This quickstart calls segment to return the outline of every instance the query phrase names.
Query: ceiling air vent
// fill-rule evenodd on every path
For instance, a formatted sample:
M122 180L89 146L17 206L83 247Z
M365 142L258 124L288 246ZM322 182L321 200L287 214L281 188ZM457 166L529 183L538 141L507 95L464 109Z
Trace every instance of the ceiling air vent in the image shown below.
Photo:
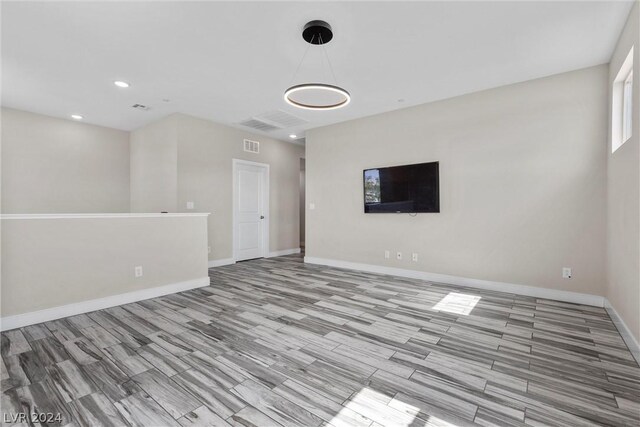
M268 132L279 129L281 128L257 119L252 118L243 121L239 123L240 125L264 132Z
M139 104L137 103L132 105L132 108L143 111L145 111L149 110L149 107L142 104Z
M247 152L255 153L259 153L259 142L246 139L245 138L243 142L244 146L244 151Z
M309 122L286 112L279 110L272 110L274 111L267 112L254 117L256 119L266 123L278 126L282 128L288 128L300 126Z

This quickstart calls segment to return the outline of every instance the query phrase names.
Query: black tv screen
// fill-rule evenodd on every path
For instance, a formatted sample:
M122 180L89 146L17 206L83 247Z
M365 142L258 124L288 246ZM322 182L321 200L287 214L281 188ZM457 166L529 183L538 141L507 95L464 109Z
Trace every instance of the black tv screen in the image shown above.
M434 162L399 166L364 170L364 213L416 213L439 212L439 162Z

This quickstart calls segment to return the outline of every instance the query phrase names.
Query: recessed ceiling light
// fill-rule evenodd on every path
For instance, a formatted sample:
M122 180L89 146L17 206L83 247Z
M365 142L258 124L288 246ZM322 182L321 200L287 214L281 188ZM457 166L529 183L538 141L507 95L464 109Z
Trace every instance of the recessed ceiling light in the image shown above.
M298 138L297 137L297 135L293 134L291 134L288 136L292 139Z
M119 87L122 88L127 88L131 85L129 83L122 81L114 81L114 84Z
M82 120L84 116L76 114L72 114L71 117L72 118L76 120Z

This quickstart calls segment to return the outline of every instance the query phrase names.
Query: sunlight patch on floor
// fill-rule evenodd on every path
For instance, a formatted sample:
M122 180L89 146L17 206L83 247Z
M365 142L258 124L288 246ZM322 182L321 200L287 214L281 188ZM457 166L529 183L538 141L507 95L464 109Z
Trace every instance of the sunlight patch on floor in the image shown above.
M413 406L404 404L393 407L388 405L394 399L384 394L368 388L363 388L342 405L345 407L337 414L333 418L329 424L336 427L341 426L354 425L356 424L348 424L348 419L353 418L353 412L366 417L364 425L369 425L369 421L373 421L384 426L395 426L402 427L415 426L413 423L415 416L420 410Z
M476 295L464 294L451 292L433 307L434 310L463 315L469 315L478 302L480 301L481 297Z
M423 414L421 418L415 418L420 412L420 408L369 388L364 388L352 396L347 402L343 403L343 409L330 420L329 425L336 427L368 426L373 422L384 427L456 427L458 426L431 415Z

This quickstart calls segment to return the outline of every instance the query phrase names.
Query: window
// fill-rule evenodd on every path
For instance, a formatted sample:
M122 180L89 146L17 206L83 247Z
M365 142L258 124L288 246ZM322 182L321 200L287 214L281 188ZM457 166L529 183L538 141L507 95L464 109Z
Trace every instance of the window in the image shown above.
M612 94L612 125L611 129L612 133L612 153L622 146L632 136L633 122L633 59L634 49L632 48L621 66L619 71L613 83Z

